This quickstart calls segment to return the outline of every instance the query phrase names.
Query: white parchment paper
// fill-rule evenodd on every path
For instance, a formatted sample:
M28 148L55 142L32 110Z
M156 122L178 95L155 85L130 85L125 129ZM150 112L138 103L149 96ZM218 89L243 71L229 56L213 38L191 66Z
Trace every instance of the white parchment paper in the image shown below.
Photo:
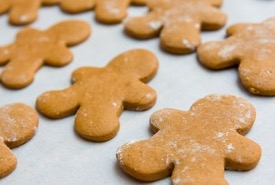
M115 154L119 146L129 141L149 138L152 134L149 128L149 117L155 111L166 107L188 110L192 103L209 94L231 94L241 96L253 103L257 111L257 118L253 128L247 136L261 145L263 152L260 163L254 170L247 172L225 172L225 176L229 183L235 185L274 185L275 165L274 161L275 153L275 98L254 96L248 93L240 84L236 68L219 71L212 71L205 68L198 63L195 54L183 56L177 56L165 53L159 47L159 38L142 41L133 39L124 34L122 25L106 26L95 21L93 11L75 15L63 14L58 7L43 7L39 13L39 19L30 26L41 29L45 29L59 21L70 19L79 19L84 20L91 24L93 28L92 36L84 43L71 49L74 55L74 59L72 63L62 68L42 67L37 74L34 82L29 86L21 90L9 90L0 85L0 105L21 102L34 107L37 96L46 91L51 90L64 89L70 85L70 76L73 70L82 66L104 66L115 56L130 49L139 48L146 48L156 54L160 62L160 66L157 76L148 84L158 92L158 100L156 105L150 110L143 112L136 112L124 111L120 118L121 126L119 133L114 139L103 143L96 143L85 141L76 134L73 128L74 116L57 120L51 120L40 115L40 122L38 131L34 138L24 145L13 150L17 157L18 163L16 170L7 177L0 180L0 185L76 185L80 184L103 185L128 185L147 184L137 181L126 175L120 170L117 164ZM227 26L233 23L242 22L259 22L275 15L275 0L224 0L223 10L229 15ZM22 27L15 27L8 24L6 15L1 15L0 20L0 45L8 44L13 41L16 34ZM206 32L202 34L203 41L220 40L225 36L225 28L215 32ZM146 12L146 8L132 7L129 15L137 15ZM171 184L169 177L149 184L155 184L164 185Z

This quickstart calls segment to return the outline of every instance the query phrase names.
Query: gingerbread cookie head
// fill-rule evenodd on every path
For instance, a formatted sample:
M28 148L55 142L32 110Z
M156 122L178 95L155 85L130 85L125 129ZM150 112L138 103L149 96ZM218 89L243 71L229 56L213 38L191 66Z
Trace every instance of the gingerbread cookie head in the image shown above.
M195 185L208 184L228 184L224 178L224 169L237 170L249 170L255 167L259 160L261 155L261 150L259 145L243 136L250 130L255 119L255 109L250 103L243 99L233 96L210 95L194 103L188 112L172 109L165 109L158 111L152 115L150 121L152 130L156 133L153 137L147 140L127 143L120 148L117 153L117 158L122 169L128 174L140 180L147 181L157 180L168 176L172 174L172 185L185 184L191 184Z
M59 67L68 64L72 60L73 56L68 47L82 42L87 39L90 33L90 28L88 24L84 22L80 21L65 21L60 23L53 26L47 30L41 31L35 29L29 28L24 29L17 34L16 41L11 44L6 46L0 47L0 65L7 64L5 68L2 72L0 77L1 81L6 87L11 88L17 89L25 87L33 81L35 73L43 64Z
M238 70L241 81L244 87L254 94L260 95L275 96L275 65L274 61L275 57L275 18L271 18L259 24L237 24L233 25L227 29L228 37L225 41L215 42L209 42L200 46L198 50L198 57L201 63L207 67L213 69L223 69L238 65Z
M71 87L64 90L47 92L41 95L37 100L37 108L45 115L51 118L62 118L76 113L75 124L76 131L84 138L93 141L106 141L114 137L117 133L119 129L119 116L124 109L142 111L154 106L156 99L156 92L144 83L153 78L156 73L158 66L158 62L154 54L146 50L138 49L136 50L131 50L116 57L104 68L84 67L76 70L72 75L74 84Z
M9 20L11 24L19 25L23 25L28 24L32 22L37 18L38 10L40 7L40 0L0 0L0 14L7 13L8 11L9 15Z
M38 125L38 116L36 112L32 108L27 106L23 104L11 104L0 108L0 178L4 177L10 173L15 169L16 165L16 158L9 148L17 147L23 144L32 138Z
M226 23L226 15L220 10L213 5L218 6L220 1L194 0L148 0L147 4L150 10L145 16L133 17L128 18L125 22L125 31L131 36L142 39L146 39L159 36L162 48L169 52L179 54L186 54L195 51L200 42L200 30L215 30L220 28Z

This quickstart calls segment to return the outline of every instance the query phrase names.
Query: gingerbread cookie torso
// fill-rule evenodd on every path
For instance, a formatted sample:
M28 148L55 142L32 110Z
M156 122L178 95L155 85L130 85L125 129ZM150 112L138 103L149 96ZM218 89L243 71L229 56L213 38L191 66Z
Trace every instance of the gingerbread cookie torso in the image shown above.
M147 50L138 49L136 50L131 50L116 57L104 68L84 67L76 70L72 75L74 83L70 88L64 90L47 92L38 97L37 102L37 108L45 115L51 118L61 118L76 113L75 124L76 131L84 138L93 141L106 141L114 137L117 133L119 129L119 122L118 118L123 109L134 110L145 110L153 106L156 100L156 92L144 83L153 78L157 71L158 66L158 62L155 56Z
M11 148L17 147L23 144L32 138L35 133L36 129L38 125L38 116L36 112L30 107L23 104L13 104L4 106L0 108L0 178L4 177L11 173L16 167L17 161L15 156L10 149Z
M275 96L275 61L274 63L275 55L275 17L258 24L237 24L233 25L227 29L228 38L224 41L216 42L209 42L201 45L198 50L198 57L201 63L207 67L215 70L228 68L234 66L238 66L238 70L241 81L244 87L254 94L258 95Z
M64 21L53 26L45 31L41 31L31 28L26 28L21 31L17 34L16 41L12 44L0 47L0 65L7 64L5 68L1 73L0 80L6 87L11 88L17 89L25 87L33 81L35 73L43 64L59 67L68 64L74 58L68 47L69 46L75 45L80 43L87 39L90 33L90 27L87 23L80 21Z
M197 101L188 112L172 109L165 109L155 112L150 118L151 128L155 134L152 138L142 141L131 142L124 145L117 151L117 158L122 169L128 174L140 180L147 181L157 180L168 176L172 173L172 185L178 185L188 184L197 185L224 185L228 184L224 178L224 169L235 170L249 170L255 167L260 159L261 153L261 149L259 145L243 136L250 130L255 119L255 109L250 103L243 99L238 97L232 96L211 95Z
M226 15L215 6L221 5L222 1L196 0L147 0L147 5L150 10L145 16L133 17L129 17L125 22L125 31L131 36L141 39L146 39L158 36L160 36L161 47L168 52L179 54L186 54L195 51L200 42L200 30L215 30L221 28L226 22Z

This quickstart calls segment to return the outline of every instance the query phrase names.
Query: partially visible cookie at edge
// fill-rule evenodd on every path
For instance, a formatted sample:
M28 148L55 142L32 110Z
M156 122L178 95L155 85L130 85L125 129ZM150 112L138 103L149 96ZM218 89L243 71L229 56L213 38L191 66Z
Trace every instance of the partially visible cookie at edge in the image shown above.
M25 143L31 139L35 133L38 126L38 116L35 110L30 107L20 103L15 103L17 104L12 104L4 106L5 107L0 107L0 178L4 177L11 173L15 169L17 162L16 157L10 149L17 147Z
M275 62L274 64L275 56L275 18L271 18L261 23L241 23L230 26L227 30L228 37L223 41L216 41L204 43L199 47L197 52L199 60L203 65L211 69L218 70L237 66L241 82L246 89L253 94L268 96L275 96Z

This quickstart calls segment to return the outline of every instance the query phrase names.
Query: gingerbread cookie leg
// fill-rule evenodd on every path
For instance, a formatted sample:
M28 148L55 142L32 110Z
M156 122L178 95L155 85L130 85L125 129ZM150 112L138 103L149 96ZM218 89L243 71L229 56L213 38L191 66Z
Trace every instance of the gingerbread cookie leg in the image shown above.
M13 0L15 1L12 5L14 6L10 9L9 16L10 22L17 25L28 24L32 22L36 19L38 14L38 10L40 7L40 0L28 0L28 3L25 3L25 0Z
M224 160L217 160L214 155L209 154L205 155L206 154L199 154L199 152L198 152L196 157L194 159L194 157L180 162L181 163L186 165L178 165L176 164L171 177L173 185L206 185L210 184L213 185L215 184L220 185L228 185L228 184L224 178ZM200 159L204 159L206 158L209 160L213 161L212 163L208 164L206 165L208 165L207 170L204 165L203 160L201 162L203 163L199 163ZM179 161L176 161L176 163L179 163Z
M134 17L125 22L125 31L131 36L141 39L146 39L158 36L163 25L162 16L162 12L154 11L150 12L144 16Z
M186 54L194 51L201 41L200 36L200 26L194 22L178 22L178 23L171 25L164 26L160 36L162 48L167 51L172 53L181 54L181 53Z
M99 20L101 22L108 24L113 24L121 22L126 16L127 14L127 9L130 3L130 0L99 0L101 1L96 1L96 11L95 9L96 19Z
M227 150L225 161L225 168L232 170L245 171L253 169L258 163L260 159L261 155L261 151L260 147L254 142L253 141L235 134L234 137L228 137L228 143L232 143L231 144L227 146L226 150ZM258 148L255 148L255 146L258 146ZM245 150L242 149L245 148Z
M43 62L42 58L38 58L31 56L16 56L8 63L3 71L2 70L1 77L1 81L6 87L11 88L17 89L22 88L30 84L34 79L34 75L37 70L42 66ZM21 61L29 61L33 64L29 66L29 63L23 62Z
M84 138L88 140L97 141L105 141L109 140L114 137L117 133L119 129L119 121L117 117L122 113L123 107L119 102L110 101L94 100L89 102L88 106L81 106L76 115L75 122L75 128L78 133ZM90 100L86 100L86 102L88 101Z
M147 142L141 141L134 143L130 142L125 144L119 148L116 155L120 166L123 170L125 172L135 178L139 180L146 181L152 181L156 180L161 179L170 175L172 171L173 167L172 163L166 160L168 152L164 150L160 147L156 145L149 146Z
M10 174L16 167L17 162L16 158L9 148L2 142L4 141L0 141L0 179ZM1 136L0 139L2 139Z
M9 46L0 47L0 65L2 65L6 64L9 60L11 56L11 49L12 45L7 45Z
M227 16L222 12L220 10L213 7L207 7L208 11L203 11L199 14L201 14L200 19L201 17L201 26L202 30L215 30L219 29L223 27L227 19ZM210 12L212 13L209 13Z
M254 94L269 95L273 95L275 91L275 75L271 75L275 72L275 66L274 62L275 54L271 52L266 52L262 49L262 54L253 53L249 56L243 57L242 60L241 64L239 66L238 70L241 81L244 87ZM252 66L251 63L251 58L255 58L253 60L254 64ZM275 46L273 46L273 50L275 50Z
M238 41L237 43L235 39L228 39L228 40L220 42L210 42L203 44L199 47L197 52L198 56L199 59L202 64L212 69L221 69L237 65L240 63L240 54L238 48Z
M37 98L36 105L39 111L50 118L56 119L65 117L74 114L77 110L79 106L78 96L75 92L75 91L73 87L60 91L56 91L46 92L41 95Z
M123 105L124 105L125 109L132 110L140 110L138 111L146 110L152 107L155 103L157 98L157 94L156 93L153 89L141 82L137 81L138 82L129 85ZM138 93L137 91L136 93L136 89L139 89Z
M45 62L43 62L47 65L58 67L61 67L66 65L70 63L73 59L73 55L71 51L65 46L59 45L61 46L54 46L54 47L49 55L45 58Z

